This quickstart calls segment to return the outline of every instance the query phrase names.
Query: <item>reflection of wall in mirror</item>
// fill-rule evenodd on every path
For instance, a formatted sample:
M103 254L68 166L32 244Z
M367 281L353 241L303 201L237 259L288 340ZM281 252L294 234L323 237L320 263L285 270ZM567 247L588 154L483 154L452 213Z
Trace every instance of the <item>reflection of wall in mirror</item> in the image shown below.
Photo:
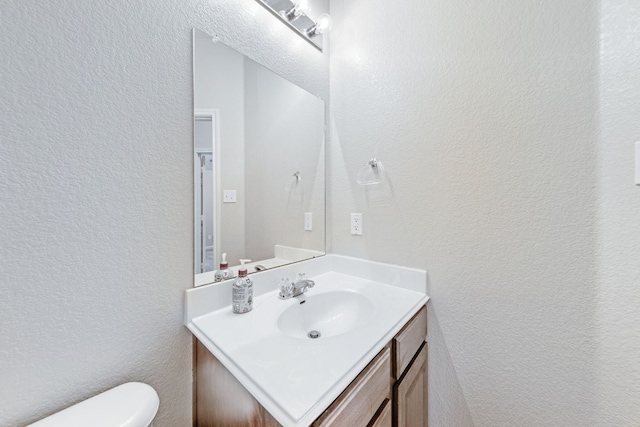
M324 143L324 103L315 96L252 61L245 61L245 157L246 227L246 251L255 259L268 259L274 257L273 249L275 244L324 252ZM313 212L313 231L304 231L304 212ZM293 176L300 171L300 180Z
M220 204L221 214L219 235L221 251L227 253L227 260L233 262L245 257L245 237L244 154L244 84L243 78L244 71L244 56L221 43L214 43L209 35L195 30L194 103L195 109L218 109L220 116L220 181L221 189L237 189L237 202ZM220 260L214 260L214 264L218 264Z

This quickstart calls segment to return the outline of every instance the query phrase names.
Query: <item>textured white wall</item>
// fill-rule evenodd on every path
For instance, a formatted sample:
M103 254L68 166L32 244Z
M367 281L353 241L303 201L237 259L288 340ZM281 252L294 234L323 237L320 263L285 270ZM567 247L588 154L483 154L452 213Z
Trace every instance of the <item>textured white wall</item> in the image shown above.
M331 110L332 127L330 196L332 252L429 269L430 277L430 426L575 426L598 425L596 252L598 99L599 2L585 0L516 2L510 0L468 1L410 1L390 10L387 2L355 0L332 4ZM365 188L356 185L357 168L373 156L385 164L390 181L386 186ZM364 237L349 234L349 212L363 212Z
M84 2L11 0L2 2L0 36L2 79L0 102L0 309L0 425L22 425L127 380L145 380L159 391L161 403L157 426L177 427L191 424L191 336L182 325L183 290L192 285L192 191L192 111L191 28L196 27L220 36L221 40L326 99L328 94L328 58L308 46L255 1L88 1Z
M601 123L600 159L599 266L599 351L601 367L599 385L602 401L600 405L603 411L602 426L637 426L640 421L640 308L640 222L637 217L640 210L640 187L634 185L634 141L640 141L640 26L640 3L636 1L625 2L604 0L601 7Z

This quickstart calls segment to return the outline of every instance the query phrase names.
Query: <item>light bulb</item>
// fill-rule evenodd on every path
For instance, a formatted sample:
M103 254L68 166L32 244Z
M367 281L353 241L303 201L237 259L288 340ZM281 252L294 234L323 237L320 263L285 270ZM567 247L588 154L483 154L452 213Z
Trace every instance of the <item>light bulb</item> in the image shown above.
M285 11L281 11L280 14L286 18L289 22L293 22L301 16L306 15L311 11L311 7L309 1L310 0L292 0L293 5L289 10Z
M316 22L317 29L315 30L320 34L330 31L330 30L332 26L332 20L329 14L325 13L322 13L318 18Z
M332 25L332 21L331 17L327 14L323 12L318 18L315 24L306 31L307 37L314 37L330 30Z
M311 12L311 6L309 2L309 0L294 0L293 2L297 11L298 11L298 14L302 14L307 15Z

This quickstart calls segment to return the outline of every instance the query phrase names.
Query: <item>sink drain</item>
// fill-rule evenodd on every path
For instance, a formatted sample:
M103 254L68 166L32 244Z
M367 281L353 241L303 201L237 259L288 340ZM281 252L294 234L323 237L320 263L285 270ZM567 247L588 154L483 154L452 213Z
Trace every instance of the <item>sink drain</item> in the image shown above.
M307 334L309 338L314 339L316 339L320 337L321 335L319 331L313 330Z

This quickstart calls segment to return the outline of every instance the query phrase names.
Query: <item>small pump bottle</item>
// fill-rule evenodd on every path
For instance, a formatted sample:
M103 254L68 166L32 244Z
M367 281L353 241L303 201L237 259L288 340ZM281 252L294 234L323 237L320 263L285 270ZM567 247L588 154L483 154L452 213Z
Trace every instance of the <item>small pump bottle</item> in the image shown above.
M228 263L226 260L226 253L223 253L220 265L220 269L215 271L214 278L214 282L218 282L222 281L233 278L233 271L229 268Z
M253 298L253 283L247 275L248 272L244 264L252 260L240 259L241 265L237 277L232 286L232 302L233 312L239 314L246 313L252 310Z

